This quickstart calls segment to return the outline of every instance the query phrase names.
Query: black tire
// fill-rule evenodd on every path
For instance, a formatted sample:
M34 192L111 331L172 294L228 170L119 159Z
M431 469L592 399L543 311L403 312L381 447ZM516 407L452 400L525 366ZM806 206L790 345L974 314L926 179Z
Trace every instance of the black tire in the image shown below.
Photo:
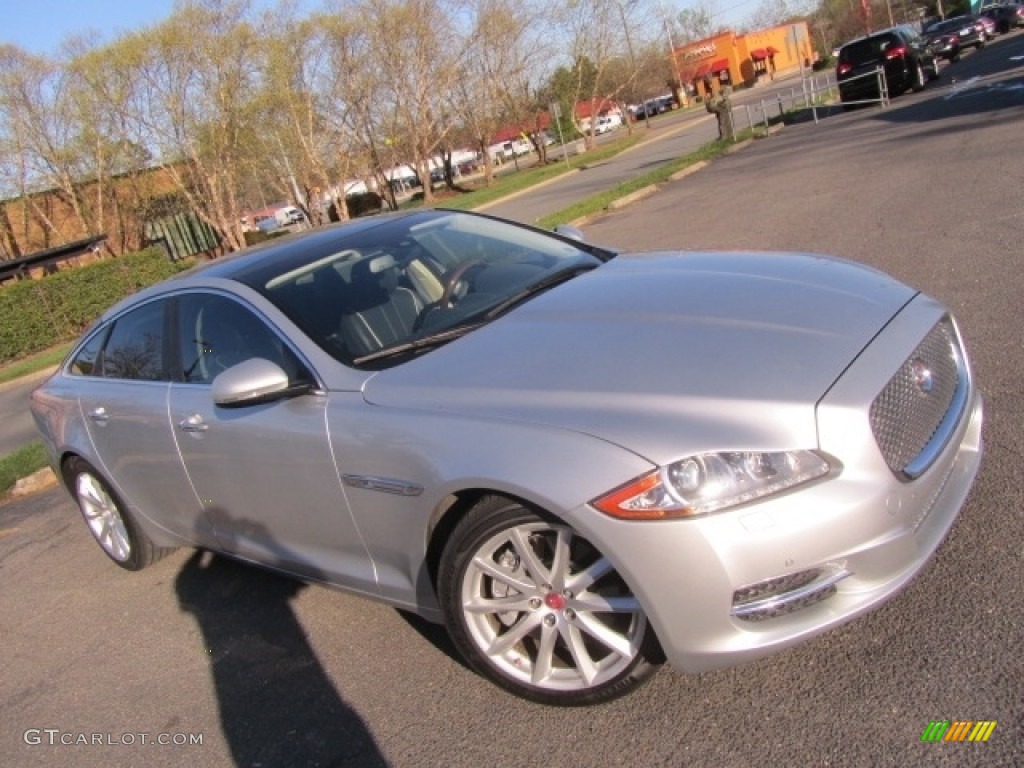
M568 526L507 497L489 496L482 498L455 527L441 557L437 587L445 620L453 642L474 670L516 696L544 704L562 706L589 705L617 698L640 686L655 671L662 658L654 632L630 589L598 550ZM596 578L584 575L585 568L603 561L602 573ZM604 611L588 604L588 600L604 602ZM588 628L601 626L603 641ZM619 604L613 611L606 608L609 599ZM555 551L567 557L555 559Z
M119 566L130 571L138 571L162 558L175 548L158 548L141 529L122 501L98 471L82 458L74 456L65 461L63 472L67 486L74 498L92 535L106 555Z

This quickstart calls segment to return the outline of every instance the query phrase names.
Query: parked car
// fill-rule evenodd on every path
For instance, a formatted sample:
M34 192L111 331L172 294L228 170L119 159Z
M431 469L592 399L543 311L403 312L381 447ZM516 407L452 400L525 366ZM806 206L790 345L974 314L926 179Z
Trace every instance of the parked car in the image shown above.
M926 36L927 43L931 51L935 57L945 59L951 62L959 61L961 57L961 52L958 35L951 33L938 33Z
M272 216L267 217L275 222L277 227L285 227L292 224L305 222L305 217L301 210L294 206L284 206L275 210ZM265 228L263 222L258 219L257 224L261 229Z
M840 49L836 72L841 101L845 103L880 99L879 77L875 73L881 68L889 97L896 96L911 88L920 91L926 86L926 79L936 79L939 75L938 64L925 39L909 26L902 25L878 31L844 44Z
M987 39L985 27L976 17L963 15L937 22L925 29L923 34L929 39L936 35L951 34L957 36L961 51L969 47L979 48L983 47Z
M255 218L256 227L259 231L265 233L269 233L278 229L282 226L281 222L274 216L264 216Z
M622 119L619 114L615 113L599 117L595 125L594 134L601 134L613 131L622 126Z
M993 39L997 33L996 25L993 19L981 14L975 16L976 21L982 25L986 42Z
M511 693L548 704L590 704L625 694L666 659L681 670L698 672L763 657L854 619L897 594L929 561L954 523L980 466L982 406L957 323L942 304L870 268L829 257L795 254L674 252L627 254L582 243L577 232L549 233L477 214L421 210L365 218L300 234L205 265L137 294L105 312L31 398L31 409L54 466L104 553L125 570L141 569L179 545L200 547L375 599L444 623L470 666Z
M991 5L981 8L980 16L991 20L994 24L996 31L1000 34L1006 34L1015 28L1024 27L1024 5L1017 3L1007 3L1003 4Z

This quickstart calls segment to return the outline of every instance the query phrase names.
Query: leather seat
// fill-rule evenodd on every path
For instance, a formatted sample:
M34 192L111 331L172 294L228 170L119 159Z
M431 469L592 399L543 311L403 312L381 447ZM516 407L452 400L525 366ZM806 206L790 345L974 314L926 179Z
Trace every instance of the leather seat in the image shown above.
M411 337L414 325L423 307L421 300L413 291L399 285L399 268L393 256L384 254L357 262L352 268L351 279L352 302L342 315L340 326L341 335L350 353L356 357L406 341Z

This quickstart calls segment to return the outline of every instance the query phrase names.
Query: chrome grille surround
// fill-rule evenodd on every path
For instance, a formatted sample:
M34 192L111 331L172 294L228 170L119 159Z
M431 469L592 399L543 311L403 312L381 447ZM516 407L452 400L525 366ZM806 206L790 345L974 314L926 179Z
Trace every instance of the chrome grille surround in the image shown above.
M900 479L909 480L918 477L934 462L952 434L967 403L968 374L956 331L951 319L947 316L937 323L900 368L873 402L870 409L870 421L873 434L887 465Z

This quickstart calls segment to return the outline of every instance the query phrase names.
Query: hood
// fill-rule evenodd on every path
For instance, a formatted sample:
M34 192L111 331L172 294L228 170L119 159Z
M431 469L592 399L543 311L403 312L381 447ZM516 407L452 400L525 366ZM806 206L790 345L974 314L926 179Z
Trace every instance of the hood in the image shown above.
M619 257L537 297L490 324L421 357L371 376L363 389L367 402L382 406L437 410L474 417L529 422L578 431L618 444L660 465L700 450L753 450L814 448L817 444L813 407L856 356L916 292L880 272L842 260L801 254L653 253Z

